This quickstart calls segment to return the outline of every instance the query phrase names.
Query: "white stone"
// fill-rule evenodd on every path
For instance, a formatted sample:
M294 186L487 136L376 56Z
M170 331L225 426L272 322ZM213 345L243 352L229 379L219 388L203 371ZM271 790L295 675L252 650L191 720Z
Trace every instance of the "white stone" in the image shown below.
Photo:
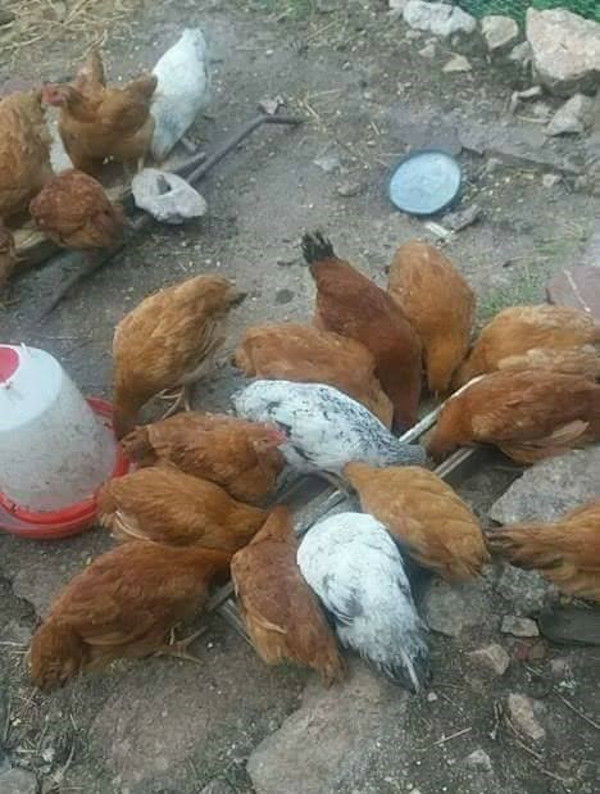
M424 0L409 0L404 9L403 16L406 23L411 27L420 30L427 30L441 37L447 37L455 33L462 32L469 34L474 32L476 28L476 19L458 7L439 2L424 2Z
M536 622L529 618L507 615L502 619L501 631L506 634L510 634L517 637L534 637L539 636L539 630Z
M418 50L418 54L422 57L430 59L434 58L436 54L436 48L434 43L427 43L422 49Z
M546 732L536 718L534 707L539 704L526 696L520 694L512 693L508 695L508 706L511 720L515 728L524 735L535 741L539 741L545 738Z
M207 204L203 197L184 179L175 174L151 168L145 168L132 179L132 191L136 205L140 208L145 210L158 221L176 225L181 224L187 219L200 217L207 212Z
M460 54L455 54L445 65L443 68L443 72L448 73L458 73L471 71L472 67L468 59L464 56Z
M532 51L534 69L545 86L556 95L569 96L577 91L592 92L600 85L600 24L583 18L563 8L541 11L530 7L527 12L526 32Z
M515 43L519 36L519 28L517 22L513 19L509 17L497 15L488 15L481 18L481 25L482 31L488 50L492 53L496 54L507 50Z
M542 183L545 188L550 189L554 187L561 182L562 178L559 174L552 173L548 173L543 175L542 179Z
M583 133L590 124L594 106L593 100L582 94L576 94L571 98L558 110L549 123L546 129L549 135L554 136L569 134L578 134Z

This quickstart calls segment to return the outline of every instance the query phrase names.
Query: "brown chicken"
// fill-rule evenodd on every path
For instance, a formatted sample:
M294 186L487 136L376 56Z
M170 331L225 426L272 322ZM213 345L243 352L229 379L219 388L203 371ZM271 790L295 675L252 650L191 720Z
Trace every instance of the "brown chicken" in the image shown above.
M429 453L438 461L458 447L478 443L494 444L516 462L527 464L543 458L561 454L570 448L582 446L600 437L600 386L583 377L542 370L505 370L476 378L453 395L445 404L441 411L427 445Z
M546 369L550 360L565 373L584 374L590 371L589 357L568 356L565 351L579 350L584 346L600 343L600 325L589 315L575 308L550 305L516 306L503 310L481 331L468 356L456 374L455 385L459 387L478 375L493 372L511 365L505 360L512 359L512 367L519 368L525 357L529 355L529 363L537 367L539 362ZM584 370L573 371L578 360Z
M6 219L27 209L30 199L39 192L45 183L52 175L50 160L50 136L47 130L40 92L14 93L0 100L0 217Z
M388 291L416 330L422 341L424 362L429 390L433 393L447 393L452 375L466 355L469 345L475 306L475 297L467 282L444 255L433 246L414 240L401 246L394 255L389 274Z
M16 264L17 259L16 255L15 242L12 232L4 226L2 219L0 217L0 291L2 291L8 282Z
M200 610L206 601L207 587L212 581L226 579L231 555L222 551L198 547L175 548L151 543L135 542L116 548L101 556L67 585L52 605L49 615L35 633L31 645L29 659L32 679L36 686L46 689L63 684L81 671L101 668L120 657L143 657L157 652L185 657L184 649L199 633L171 646L166 644L167 634L180 622L191 617Z
M262 525L267 515L264 510L234 500L219 486L184 473L167 464L155 467L144 468L109 482L103 486L98 495L98 516L101 524L110 530L120 541L145 540L174 545L200 544L204 546L233 552L246 545Z
M306 665L320 674L326 687L339 680L344 676L344 664L337 647L335 636L329 626L316 597L301 575L296 559L298 545L293 530L288 509L284 507L276 507L264 526L248 545L234 555L231 564L231 573L243 618L256 651L268 665L289 661Z
M215 275L200 275L150 295L120 321L115 330L113 345L115 368L115 428L119 437L132 430L139 410L149 399L167 389L181 387L184 396L188 385L200 379L210 366L212 355L225 340L224 323L228 310L245 296L237 292L233 284L223 277Z
M59 132L66 150L75 168L93 174L97 173L105 159L110 157L127 165L140 168L151 142L154 128L154 120L150 113L150 103L158 82L155 75L146 74L119 87L105 85L102 63L97 49L92 51L73 84L47 84L43 90L43 102L60 108Z
M516 369L541 369L559 372L564 374L581 375L595 381L600 375L600 356L597 349L592 345L587 344L579 347L555 350L550 348L533 348L521 354L513 355L502 359L498 364L497 370Z
M301 382L322 383L339 389L363 404L389 428L392 421L393 407L374 374L375 361L371 353L360 343L352 339L313 327L290 323L255 326L246 330L235 353L235 364L248 376Z
M550 524L536 523L527 523L504 527L488 532L488 543L492 551L505 557L516 566L527 569L535 569L551 581L564 593L600 601L600 502L596 501L574 509L559 520Z
M434 473L419 467L389 467L380 469L361 463L349 463L344 470L344 476L358 493L363 510L382 522L392 534L420 564L433 570L448 581L463 581L475 577L489 558L480 526L474 514L450 487Z
M421 345L418 337L401 309L390 296L349 264L335 256L331 243L318 232L313 235L305 234L302 243L304 257L309 266L317 288L315 321L318 326L359 341L373 354L376 364L375 374L394 407L394 427L399 430L404 430L416 423L421 384Z
M113 246L120 236L125 222L125 217L121 209L111 203L101 184L92 177L79 170L67 170L49 180L41 191L29 204L30 213L39 229L57 244L68 248L79 249L98 249Z
M169 462L185 473L211 481L223 487L233 498L250 503L261 503L274 491L285 462L277 446L287 439L281 431L267 425L250 422L223 414L190 412L179 414L154 424L138 427L122 440L122 445L128 458L143 466L153 465L160 461Z

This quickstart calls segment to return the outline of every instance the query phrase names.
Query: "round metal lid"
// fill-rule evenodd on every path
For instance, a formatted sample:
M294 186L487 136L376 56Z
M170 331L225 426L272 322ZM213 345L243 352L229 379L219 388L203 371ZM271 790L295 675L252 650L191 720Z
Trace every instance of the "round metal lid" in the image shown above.
M412 153L399 164L392 175L389 186L389 195L392 202L398 209L413 215L432 215L448 207L455 199L459 193L462 175L460 167L454 158L440 150L421 150Z

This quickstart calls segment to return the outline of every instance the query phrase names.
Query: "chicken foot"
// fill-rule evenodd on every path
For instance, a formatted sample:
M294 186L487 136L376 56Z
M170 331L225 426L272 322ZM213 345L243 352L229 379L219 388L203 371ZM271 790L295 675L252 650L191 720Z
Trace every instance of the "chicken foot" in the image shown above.
M176 390L165 390L158 395L158 399L168 401L173 400L173 403L165 413L161 416L159 422L175 414L181 406L183 406L183 410L188 412L192 410L190 402L190 390L187 384Z
M174 630L171 630L171 634L169 643L162 646L152 655L156 656L172 656L176 658L193 662L199 664L203 663L199 658L187 650L190 645L207 631L208 626L203 627L189 635L184 639L177 641L174 640Z

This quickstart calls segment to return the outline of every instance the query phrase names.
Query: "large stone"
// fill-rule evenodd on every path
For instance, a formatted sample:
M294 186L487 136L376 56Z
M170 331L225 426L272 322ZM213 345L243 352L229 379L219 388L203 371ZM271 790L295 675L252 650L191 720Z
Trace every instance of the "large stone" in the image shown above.
M535 741L539 741L545 738L546 731L540 724L536 717L536 711L542 711L542 705L524 695L515 693L511 693L508 697L508 706L510 718L515 728L522 734Z
M588 128L592 120L594 105L592 99L581 94L576 94L567 101L555 114L546 128L549 135L554 136L569 134L581 134Z
M546 291L549 302L557 305L570 306L587 312L593 316L596 320L600 321L600 250L597 254L590 250L589 257L594 259L595 265L583 265L561 270L550 279L546 287Z
M569 96L578 91L592 93L600 84L600 24L583 18L563 8L541 11L530 7L527 12L527 21L526 26L527 38L532 48L534 69L543 83L552 93L562 96Z
M390 753L388 774L395 774L393 754L402 758L401 748L406 742L404 728L406 717L407 693L391 684L362 665L355 665L353 675L342 685L325 691L319 682L310 683L305 690L301 707L286 720L278 731L263 741L249 757L247 769L257 794L329 794L334 791L363 791L364 775L371 765L370 782L373 786L373 768L380 766L377 757L389 747ZM377 736L385 737L385 742L374 741Z
M488 15L481 18L481 28L488 50L493 54L499 54L509 50L519 37L519 28L517 22L513 19L509 17L497 15Z
M600 447L594 446L582 450L578 450L538 463L526 470L522 477L514 483L492 507L490 512L491 518L501 524L508 524L526 521L540 521L544 522L556 520L566 512L590 500L600 498Z
M480 624L484 619L486 605L481 588L477 583L468 583L451 585L441 580L434 580L423 600L423 612L425 620L432 630L447 636L457 637L466 629Z
M14 768L0 775L0 790L1 794L36 794L37 788L36 776L31 772L18 768Z
M438 2L424 2L424 0L409 0L404 9L403 16L405 21L410 27L420 30L429 31L438 36L447 37L456 33L473 33L476 28L476 19L456 6Z

